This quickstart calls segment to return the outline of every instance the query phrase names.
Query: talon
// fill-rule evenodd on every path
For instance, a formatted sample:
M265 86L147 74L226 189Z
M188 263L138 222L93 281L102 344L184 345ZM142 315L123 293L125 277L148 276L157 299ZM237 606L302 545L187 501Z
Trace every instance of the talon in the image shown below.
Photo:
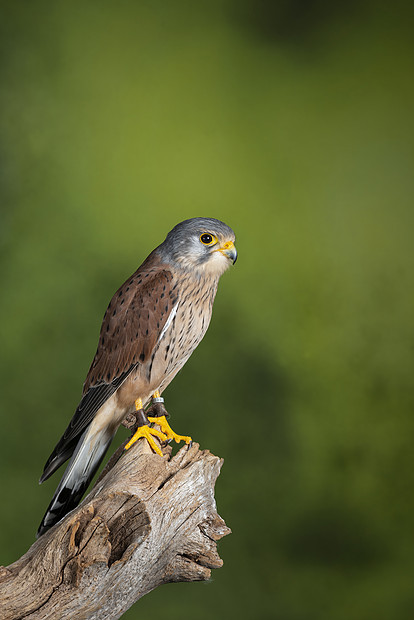
M147 439L153 451L162 456L164 455L161 450L152 437L154 436L158 437L162 441L167 441L167 436L163 432L156 430L158 429L150 428L146 423L138 428L133 436L125 446L125 450L128 450L138 439L143 438Z
M124 450L128 450L138 439L143 438L147 439L148 442L153 451L157 453L158 455L163 456L162 451L153 439L154 436L159 438L163 442L167 440L167 436L162 432L154 428L150 428L148 419L142 407L142 401L140 398L135 401L135 407L136 411L135 414L138 427L134 434L126 445Z
M188 444L192 441L191 437L178 435L171 428L164 415L159 417L148 417L148 421L152 423L157 424L165 435L167 439L171 440L174 439L176 443L183 441Z

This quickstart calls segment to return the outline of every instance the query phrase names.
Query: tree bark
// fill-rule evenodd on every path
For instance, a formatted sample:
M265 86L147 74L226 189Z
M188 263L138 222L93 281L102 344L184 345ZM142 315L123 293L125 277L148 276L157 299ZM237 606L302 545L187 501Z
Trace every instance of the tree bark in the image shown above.
M223 461L195 444L184 447L171 459L169 445L164 449L164 458L153 453L146 441L139 440L129 451L118 450L88 496L79 506L33 544L26 554L8 567L0 567L0 616L2 620L33 619L117 619L137 600L161 584L182 581L200 581L209 579L212 568L222 567L222 561L217 553L216 542L231 531L215 511L214 486Z

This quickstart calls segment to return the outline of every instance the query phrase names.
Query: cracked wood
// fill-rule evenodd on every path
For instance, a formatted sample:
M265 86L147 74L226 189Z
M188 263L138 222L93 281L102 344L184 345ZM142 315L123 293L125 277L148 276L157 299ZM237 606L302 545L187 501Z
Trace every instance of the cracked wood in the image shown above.
M183 447L172 459L170 447L164 448L164 457L153 454L146 442L140 441L127 452L117 451L90 493L79 507L35 542L25 555L8 567L0 567L0 616L3 620L63 618L97 620L119 618L137 600L158 586L168 582L208 580L212 569L223 566L216 545L217 541L231 531L217 513L214 497L214 486L223 461L195 444Z

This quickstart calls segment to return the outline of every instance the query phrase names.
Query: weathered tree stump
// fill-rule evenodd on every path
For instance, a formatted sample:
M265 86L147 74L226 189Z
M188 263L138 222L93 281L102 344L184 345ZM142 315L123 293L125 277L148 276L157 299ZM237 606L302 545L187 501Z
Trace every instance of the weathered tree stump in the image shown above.
M214 486L223 461L195 444L183 447L172 459L170 447L165 447L163 459L151 451L146 441L140 440L127 452L118 451L89 494L80 506L33 544L26 554L8 567L0 567L0 616L2 620L33 619L117 619L137 600L161 584L171 582L208 580L213 568L222 567L222 561L217 553L216 542L231 531L216 512Z

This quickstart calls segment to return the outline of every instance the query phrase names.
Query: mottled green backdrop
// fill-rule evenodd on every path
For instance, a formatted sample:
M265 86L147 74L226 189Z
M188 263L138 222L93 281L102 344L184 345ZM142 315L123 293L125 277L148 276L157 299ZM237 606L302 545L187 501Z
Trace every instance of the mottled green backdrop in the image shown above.
M0 390L1 450L0 564L9 564L27 550L59 477L37 486L43 465L78 403L84 378L94 353L102 315L113 292L178 220L200 215L221 218L236 230L239 262L222 280L208 336L166 393L176 432L188 434L226 460L216 490L218 509L234 532L219 544L225 567L213 573L212 583L165 585L142 599L125 618L168 618L291 620L408 620L414 617L414 408L413 367L414 265L413 84L412 9L407 1L330 3L324 0L74 1L15 0L1 3L0 230Z

